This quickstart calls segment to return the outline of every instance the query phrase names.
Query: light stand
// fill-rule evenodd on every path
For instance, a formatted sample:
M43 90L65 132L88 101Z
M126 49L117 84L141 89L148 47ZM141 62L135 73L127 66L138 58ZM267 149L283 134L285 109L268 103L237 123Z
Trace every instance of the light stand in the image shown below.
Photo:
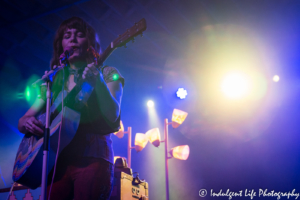
M131 168L131 153L132 149L136 149L137 152L141 151L146 145L148 142L148 140L145 134L139 133L136 134L135 141L135 146L133 146L131 145L132 131L132 127L128 127L127 131L125 132L124 133L124 129L122 121L121 121L120 125L121 127L118 132L115 132L114 135L115 135L119 138L122 138L127 132L128 136L127 157L127 163L129 168ZM116 159L120 156L115 156L115 161ZM142 136L144 137L141 137Z
M127 133L128 135L128 145L127 152L128 150L127 154L128 152L127 159L128 167L131 168L131 149L135 148L131 146L131 141L132 131L132 127L128 127L128 128L127 132L124 132L125 134Z
M164 121L164 140L160 141L165 143L165 172L166 188L166 200L169 200L169 186L168 169L168 160L170 157L168 155L168 125L172 124L172 122L168 123L168 119L166 118Z
M128 163L129 169L131 166L131 149L135 148L137 152L141 151L146 145L149 140L154 146L158 147L161 141L165 143L165 170L166 192L166 200L169 200L169 181L168 164L168 160L173 157L182 160L186 160L189 155L189 149L188 145L178 146L171 149L170 154L172 156L169 156L168 145L168 125L172 124L172 128L176 128L182 124L186 117L187 117L188 113L177 109L174 109L172 116L172 121L169 123L167 117L164 121L164 140L160 140L159 128L155 128L148 131L144 134L140 133L137 133L135 139L135 145L133 148L131 145L131 131L132 133L131 127L128 127L128 131L124 133L124 129L122 128L123 124L121 122L121 127L119 131L114 134L121 139L125 133L128 133Z
M178 159L185 160L188 158L189 152L189 147L186 145L184 145L187 147L183 148L181 148L185 146L181 146L176 147L171 150L171 156L169 156L168 145L168 125L172 124L173 129L174 128L177 128L183 122L187 116L188 113L185 112L177 109L174 109L172 116L172 122L168 122L168 121L167 117L164 121L164 140L160 141L165 143L165 172L166 192L166 200L169 200L169 181L168 164L168 160L173 157L177 158ZM173 149L175 149L179 147L180 149L177 153L181 154L184 150L184 154L180 155L181 156L175 155L174 157ZM153 141L150 142L153 143Z

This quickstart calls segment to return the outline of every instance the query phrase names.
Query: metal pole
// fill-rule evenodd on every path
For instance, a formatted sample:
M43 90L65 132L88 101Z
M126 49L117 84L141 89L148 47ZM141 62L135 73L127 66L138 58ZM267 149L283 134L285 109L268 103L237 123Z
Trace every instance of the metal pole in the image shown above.
M47 82L47 96L46 115L46 121L44 135L44 140L43 159L42 175L41 192L41 199L46 200L47 198L47 183L48 167L48 163L49 145L50 141L49 139L50 131L49 126L50 128L50 101L51 95L50 84L51 84L50 80L48 81Z
M166 118L164 122L164 133L165 149L165 170L166 192L166 200L169 200L169 187L168 170L168 119Z
M131 140L132 128L130 127L128 127L128 157L127 155L128 161L128 167L131 168Z

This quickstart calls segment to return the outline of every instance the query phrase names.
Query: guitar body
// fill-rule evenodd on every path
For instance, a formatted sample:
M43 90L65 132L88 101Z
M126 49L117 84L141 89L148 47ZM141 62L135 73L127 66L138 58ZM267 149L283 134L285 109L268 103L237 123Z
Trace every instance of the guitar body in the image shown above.
M60 143L58 156L65 147L71 142L77 131L80 121L80 111L87 102L94 89L94 85L84 82L75 86L70 93L64 92L64 104L69 105L64 107L63 112L63 121L61 121L62 117L62 97L61 92L56 98L50 109L50 117L51 121L50 130L50 140L48 160L48 172L52 169L55 163L56 156L59 140L59 132L61 126ZM13 181L19 183L32 189L38 188L41 184L43 160L43 150L44 138L36 136L30 133L29 133L24 136L18 149L13 170ZM45 126L46 122L46 113L38 115L37 119ZM72 104L65 102L73 102Z
M16 158L13 171L13 181L21 184L33 189L38 188L41 184L42 169L43 159L43 148L44 138L42 137L40 138L34 135L30 134L26 134L23 138L17 152ZM59 153L69 144L75 135L80 121L80 113L71 109L67 107L64 107L64 117L62 125L61 122L61 113L58 114L52 122L50 128L50 141L48 163L48 169L52 169L54 165L58 146L58 142L60 126L62 126L60 142ZM43 114L42 118L46 116Z

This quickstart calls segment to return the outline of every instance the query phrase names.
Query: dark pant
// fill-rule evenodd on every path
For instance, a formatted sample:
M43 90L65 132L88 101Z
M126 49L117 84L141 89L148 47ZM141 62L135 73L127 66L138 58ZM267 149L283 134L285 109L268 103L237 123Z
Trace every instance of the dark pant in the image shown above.
M58 160L56 172L54 180L52 187L50 199L55 200L63 200L67 199L82 200L108 200L110 196L112 190L113 184L113 166L114 165L103 159L99 158L80 157L78 158L68 158L59 158ZM48 176L48 184L47 193L49 197L50 184L52 179L53 169Z

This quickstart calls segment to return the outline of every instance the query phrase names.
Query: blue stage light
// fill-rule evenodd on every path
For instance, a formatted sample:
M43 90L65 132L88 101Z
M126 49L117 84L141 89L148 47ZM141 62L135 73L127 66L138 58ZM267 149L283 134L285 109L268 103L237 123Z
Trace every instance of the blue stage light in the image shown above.
M177 98L178 97L181 99L185 99L187 95L187 91L183 88L179 88L176 93L177 94Z

